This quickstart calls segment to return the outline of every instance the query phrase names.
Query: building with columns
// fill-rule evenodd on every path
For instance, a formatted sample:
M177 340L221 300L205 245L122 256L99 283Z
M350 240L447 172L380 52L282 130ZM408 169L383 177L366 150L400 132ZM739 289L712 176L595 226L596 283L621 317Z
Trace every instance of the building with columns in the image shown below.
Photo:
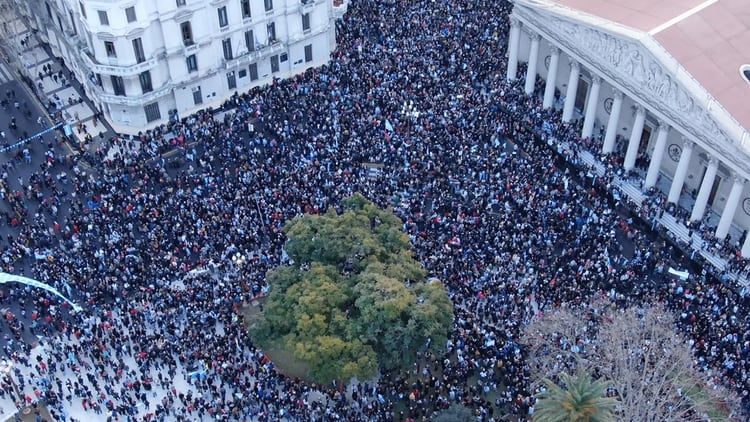
M27 2L32 23L41 39L49 44L54 54L63 59L102 114L118 132L131 134L163 123L171 116L185 116L199 109L218 106L235 92L244 92L257 85L266 84L278 77L283 78L327 62L335 46L335 20L344 15L348 1L333 0L41 0Z
M507 75L508 80L525 79L525 93L533 94L537 78L543 79L543 108L560 107L563 121L582 119L581 138L602 136L601 153L621 153L624 171L636 170L644 189L657 188L667 195L668 201L686 208L692 221L708 221L717 239L724 239L731 233L735 242L750 229L750 118L750 68L747 47L750 43L750 3L746 0L688 0L653 2L640 2L629 0L514 0L509 41ZM743 255L750 256L750 236L746 235L741 247ZM519 62L526 62L526 74L520 74Z

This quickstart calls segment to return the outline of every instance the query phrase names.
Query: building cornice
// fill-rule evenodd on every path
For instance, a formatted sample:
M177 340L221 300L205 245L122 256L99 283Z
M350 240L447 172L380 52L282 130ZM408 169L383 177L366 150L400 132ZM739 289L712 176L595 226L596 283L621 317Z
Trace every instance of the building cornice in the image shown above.
M746 177L750 176L750 164L747 159L750 146L750 134L686 71L682 65L648 34L544 0L517 0L513 12L524 24L559 46L571 56L584 62L633 99L647 106L649 110L690 135L706 149L722 156L724 162L741 171Z

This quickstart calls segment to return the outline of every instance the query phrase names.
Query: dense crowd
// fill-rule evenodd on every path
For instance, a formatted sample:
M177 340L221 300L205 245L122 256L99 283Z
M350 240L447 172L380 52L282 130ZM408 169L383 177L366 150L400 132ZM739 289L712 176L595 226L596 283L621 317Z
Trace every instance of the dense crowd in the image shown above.
M3 352L16 362L16 378L29 403L43 398L57 419L71 419L74 407L107 420L422 420L458 401L468 405L483 421L498 420L506 414L527 418L534 404L523 346L517 342L521 328L536 312L562 303L579 304L602 290L624 305L658 300L667 302L679 313L678 325L691 335L699 362L746 397L750 333L745 320L746 304L730 287L704 275L680 284L664 273L674 258L671 247L624 214L610 194L618 167L617 153L607 158L610 171L594 179L576 158L577 151L595 147L600 140L578 140L578 126L560 123L559 111L542 109L539 97L523 95L522 82L505 82L509 1L493 0L481 6L467 0L395 2L387 7L374 0L357 0L338 27L338 47L329 64L231 98L222 117L205 111L131 138L117 138L87 158L96 170L53 160L35 164L41 170L19 189L10 188L16 163L4 167L3 196L15 207L34 208L2 246L2 268L7 272L30 271L32 277L71 293L85 309L77 313L46 292L22 287L6 288L3 303L21 301L22 315L6 314L1 325L11 328ZM403 220L417 256L432 275L444 281L456 306L456 317L444 356L416 355L414 370L358 385L344 395L334 387L312 385L283 376L248 337L237 307L266 291L265 273L282 263L283 223L300 214L323 212L358 191L381 206L391 206ZM41 347L33 350L21 339L25 331L41 336ZM240 252L249 262L238 271L231 258ZM366 163L384 165L376 173ZM0 396L14 393L5 384ZM645 214L663 212L660 204Z

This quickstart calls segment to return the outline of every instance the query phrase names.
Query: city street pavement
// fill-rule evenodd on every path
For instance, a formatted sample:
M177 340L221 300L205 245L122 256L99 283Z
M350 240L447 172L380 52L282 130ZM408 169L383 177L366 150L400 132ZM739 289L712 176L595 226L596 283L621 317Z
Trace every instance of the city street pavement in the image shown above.
M26 41L19 47L22 51L19 61L33 82L33 89L40 104L44 107L51 105L47 110L50 120L50 124L54 120L68 124L72 130L72 134L70 142L71 152L93 151L116 134L108 124L95 117L97 110L93 103L87 98L79 81L75 80L71 72L53 55L49 46L41 44L20 19L10 27L19 28L19 32L14 39ZM9 65L4 69L0 68L0 79L4 78L3 70L8 70L12 73ZM84 143L87 133L91 136L90 142ZM45 73L45 67L50 71Z

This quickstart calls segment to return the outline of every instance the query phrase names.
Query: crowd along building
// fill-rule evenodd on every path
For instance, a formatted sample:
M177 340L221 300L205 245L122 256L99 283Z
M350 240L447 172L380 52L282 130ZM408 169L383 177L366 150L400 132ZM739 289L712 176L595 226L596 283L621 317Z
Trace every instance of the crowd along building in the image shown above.
M580 137L602 136L601 154L620 151L625 171L633 170L638 159L648 164L639 175L643 188L658 188L667 196L668 202L678 204L688 195L689 219L696 222L713 216L714 237L724 240L733 228L735 242L745 233L741 249L744 256L750 256L750 190L747 181L750 177L750 109L747 104L750 94L750 56L746 47L750 42L750 2L743 0L673 0L656 2L625 0L514 0L509 40L507 79L525 78L525 93L533 93L537 77L543 78L543 107L560 107L564 122L580 117L583 121ZM520 62L525 62L526 74L519 72Z
M29 8L39 36L50 46L54 54L63 59L102 114L119 133L134 133L165 122L170 117L187 115L199 109L219 105L235 92L244 92L256 85L266 84L278 77L286 77L327 62L335 46L335 20L346 12L347 2L327 0L42 0Z

